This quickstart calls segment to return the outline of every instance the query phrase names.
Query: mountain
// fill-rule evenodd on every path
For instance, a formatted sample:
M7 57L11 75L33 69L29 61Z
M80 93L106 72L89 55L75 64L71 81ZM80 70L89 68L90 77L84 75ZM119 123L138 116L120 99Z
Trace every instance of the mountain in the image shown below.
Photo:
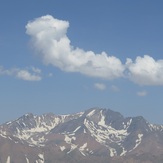
M107 163L105 162L114 163L163 163L163 125L156 125L148 123L142 116L134 117L125 117L120 114L109 109L92 108L83 112L67 115L55 115L51 113L40 115L26 114L15 120L0 125L0 163L86 163Z

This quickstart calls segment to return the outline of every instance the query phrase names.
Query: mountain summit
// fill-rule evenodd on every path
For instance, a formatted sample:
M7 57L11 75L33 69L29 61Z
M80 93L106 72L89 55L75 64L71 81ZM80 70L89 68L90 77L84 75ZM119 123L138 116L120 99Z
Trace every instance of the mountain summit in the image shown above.
M142 117L128 117L126 118L119 113L108 109L93 108L83 112L66 115L54 115L53 113L45 114L39 116L29 113L13 121L0 125L0 163L82 163L86 162L91 163L104 163L108 162L113 163L144 163L163 162L163 126L151 124Z

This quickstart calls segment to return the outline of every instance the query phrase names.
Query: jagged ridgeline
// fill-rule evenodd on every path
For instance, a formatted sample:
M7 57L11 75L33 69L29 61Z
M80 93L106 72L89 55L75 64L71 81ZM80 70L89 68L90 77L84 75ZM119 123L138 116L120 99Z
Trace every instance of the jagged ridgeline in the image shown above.
M107 109L92 108L83 112L69 115L56 115L52 113L40 115L40 116L29 114L24 115L14 121L8 122L0 125L0 163L86 163L107 163L105 162L114 163L163 163L163 125L154 125L149 123L142 117L123 117L120 113Z

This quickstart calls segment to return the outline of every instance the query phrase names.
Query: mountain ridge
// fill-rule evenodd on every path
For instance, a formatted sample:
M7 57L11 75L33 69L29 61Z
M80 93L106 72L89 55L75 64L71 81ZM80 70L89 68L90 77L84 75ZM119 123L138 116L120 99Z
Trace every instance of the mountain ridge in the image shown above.
M80 162L84 162L85 158L89 162L95 158L99 161L106 160L117 163L120 160L126 161L131 160L135 163L140 159L144 159L149 162L155 157L162 160L163 156L163 125L155 125L148 122L141 116L133 117L125 117L118 112L116 112L110 109L96 108L92 108L82 112L64 115L57 115L50 113L39 115L34 115L31 113L26 114L13 121L10 121L0 125L0 163L4 163L13 162L11 163L25 162L48 163L56 161L58 159L63 163L67 161L66 159L74 160L78 157L80 157ZM145 159L147 155L148 160ZM5 153L8 153L8 157ZM13 150L13 148L18 150Z

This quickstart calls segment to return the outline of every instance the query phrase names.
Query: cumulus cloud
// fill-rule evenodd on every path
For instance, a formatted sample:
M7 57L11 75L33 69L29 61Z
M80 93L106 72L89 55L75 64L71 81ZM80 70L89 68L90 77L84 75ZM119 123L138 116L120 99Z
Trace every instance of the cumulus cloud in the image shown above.
M155 60L151 57L147 55L143 57L138 56L134 62L132 59L126 59L126 63L122 64L121 60L114 56L110 56L104 52L97 54L92 51L86 51L80 48L72 46L70 40L67 36L67 31L69 27L69 21L60 20L55 18L50 15L46 15L35 19L29 22L26 26L26 33L31 36L32 44L37 51L43 62L48 65L52 65L64 71L71 72L78 72L85 75L92 77L96 77L105 79L109 80L123 77L127 78L135 83L142 85L163 85L163 60Z
M32 37L33 44L36 49L39 53L38 53L41 57L42 59L45 64L50 64L61 69L61 70L69 72L79 72L88 76L110 79L118 78L123 76L124 67L120 60L117 58L113 56L108 56L104 51L100 54L96 54L92 51L84 51L84 50L77 47L76 48L71 45L71 40L67 37L66 33L69 26L69 22L61 20L56 19L49 15L46 16L43 16L34 20L35 21L30 21L26 26L26 33Z
M138 56L134 63L131 59L127 59L127 60L126 64L129 72L128 71L128 75L129 79L138 84L143 85L163 85L163 60L155 60L151 57L147 55L146 55L143 57Z
M42 79L41 74L41 70L37 68L34 67L22 69L18 68L4 69L1 65L0 70L0 75L2 75L15 76L16 78L28 81L40 81Z
M102 83L95 83L94 86L96 89L101 90L105 90L106 89L106 85Z
M146 96L147 94L147 92L145 91L141 91L137 92L137 95L140 96Z

